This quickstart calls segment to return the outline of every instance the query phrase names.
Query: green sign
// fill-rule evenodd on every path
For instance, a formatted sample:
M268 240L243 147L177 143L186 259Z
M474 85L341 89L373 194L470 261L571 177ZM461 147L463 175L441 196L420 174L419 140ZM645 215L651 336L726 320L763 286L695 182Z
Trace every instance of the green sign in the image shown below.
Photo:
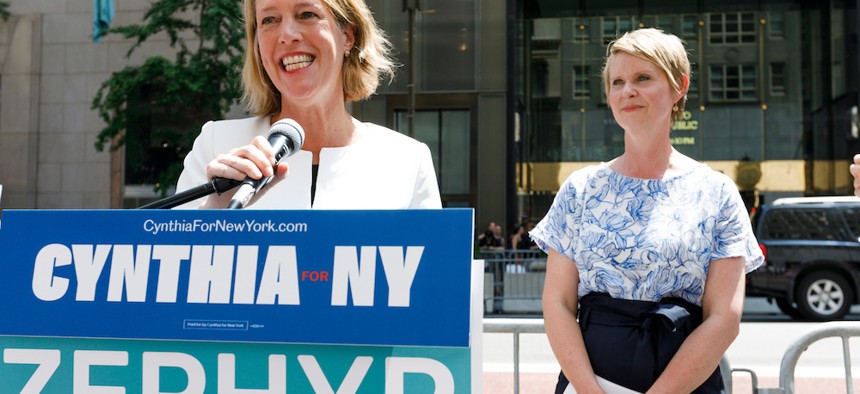
M471 391L470 348L270 344L258 343L204 342L18 337L0 337L3 359L0 365L0 392L5 393L138 393L232 393L239 394L286 393L447 393Z

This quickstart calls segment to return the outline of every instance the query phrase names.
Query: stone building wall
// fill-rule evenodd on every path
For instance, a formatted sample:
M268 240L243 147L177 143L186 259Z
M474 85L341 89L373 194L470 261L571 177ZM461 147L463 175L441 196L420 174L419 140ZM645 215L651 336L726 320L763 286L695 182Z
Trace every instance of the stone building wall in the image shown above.
M129 65L141 64L143 59L158 54L171 58L171 51L165 37L151 39L128 59L125 55L133 43L116 35L105 37L99 43L92 40L93 0L11 0L9 10L13 16L7 21L0 21L0 185L4 185L0 208L90 209L111 207L111 153L95 150L96 137L105 124L89 106L100 86L111 74ZM114 0L116 14L112 26L140 23L149 0Z

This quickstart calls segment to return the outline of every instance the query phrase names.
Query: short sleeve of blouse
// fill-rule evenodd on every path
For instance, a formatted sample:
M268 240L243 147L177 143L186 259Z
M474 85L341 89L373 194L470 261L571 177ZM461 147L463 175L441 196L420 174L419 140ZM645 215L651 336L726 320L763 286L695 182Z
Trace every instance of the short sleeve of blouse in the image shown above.
M745 262L745 272L751 272L763 264L764 258L760 248L753 232L749 216L742 199L734 184L729 181L722 184L722 201L721 208L716 215L713 245L710 261L732 257L742 257Z
M582 212L582 194L581 187L577 187L577 179L582 180L579 175L586 170L581 170L571 175L561 187L545 217L541 220L529 234L541 250L549 254L549 249L553 249L570 259L574 261L574 241L578 236L579 225Z

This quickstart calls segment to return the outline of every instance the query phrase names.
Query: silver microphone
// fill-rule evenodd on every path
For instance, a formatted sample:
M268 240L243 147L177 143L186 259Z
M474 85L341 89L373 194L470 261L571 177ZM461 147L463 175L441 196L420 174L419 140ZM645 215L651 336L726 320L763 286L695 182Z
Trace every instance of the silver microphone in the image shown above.
M301 126L295 121L291 119L283 119L274 123L270 130L268 141L275 150L275 165L277 166L281 159L292 155L301 149L304 139L304 132ZM255 194L269 183L272 177L265 177L255 180L247 176L236 192L228 205L228 209L240 209L244 208Z

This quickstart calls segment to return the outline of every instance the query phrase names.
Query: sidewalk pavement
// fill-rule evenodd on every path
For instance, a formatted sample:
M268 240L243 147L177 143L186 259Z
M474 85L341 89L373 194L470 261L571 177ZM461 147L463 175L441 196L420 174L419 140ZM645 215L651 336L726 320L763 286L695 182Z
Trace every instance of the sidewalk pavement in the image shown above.
M830 378L800 377L795 380L795 394L846 393L845 378ZM553 394L558 374L546 373L520 373L520 394ZM483 372L483 394L514 394L513 372ZM732 394L753 394L750 375L736 373L733 377ZM778 377L766 377L758 376L758 388L779 388ZM860 379L854 379L854 387L860 387Z

